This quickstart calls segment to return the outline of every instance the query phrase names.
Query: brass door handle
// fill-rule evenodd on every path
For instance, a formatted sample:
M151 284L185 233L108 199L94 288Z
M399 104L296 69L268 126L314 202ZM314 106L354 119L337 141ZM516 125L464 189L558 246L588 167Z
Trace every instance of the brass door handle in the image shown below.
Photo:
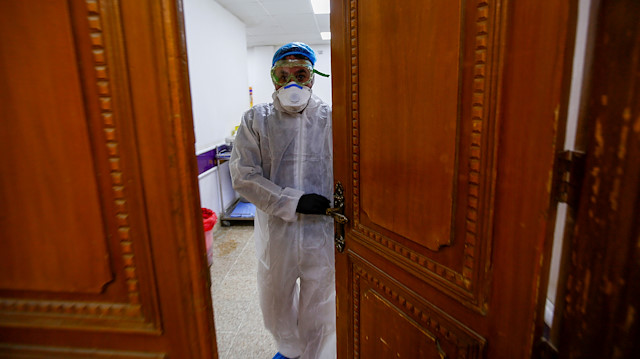
M334 202L335 208L330 208L326 209L326 215L333 217L336 222L335 231L334 243L338 252L342 253L345 248L345 233L344 224L348 223L348 218L344 214L344 190L342 184L338 181L335 186L334 197Z
M326 209L326 215L333 217L336 222L340 224L345 224L348 222L348 218L341 213L344 209L343 207L336 207L334 208L330 208Z

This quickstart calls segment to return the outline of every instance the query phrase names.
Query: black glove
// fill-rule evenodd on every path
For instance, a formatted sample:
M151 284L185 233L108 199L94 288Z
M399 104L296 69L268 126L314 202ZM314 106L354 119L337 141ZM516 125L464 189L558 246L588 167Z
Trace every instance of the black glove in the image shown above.
M312 194L306 194L302 195L297 205L296 212L306 214L326 214L326 210L330 205L330 201L325 197L314 193Z

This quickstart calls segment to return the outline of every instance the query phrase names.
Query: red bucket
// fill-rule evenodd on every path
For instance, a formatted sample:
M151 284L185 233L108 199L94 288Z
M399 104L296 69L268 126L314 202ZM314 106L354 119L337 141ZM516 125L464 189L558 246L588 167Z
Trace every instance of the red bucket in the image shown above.
M207 256L208 264L212 266L213 254L213 228L217 220L216 214L211 210L206 208L202 208L203 223L205 235L205 239Z

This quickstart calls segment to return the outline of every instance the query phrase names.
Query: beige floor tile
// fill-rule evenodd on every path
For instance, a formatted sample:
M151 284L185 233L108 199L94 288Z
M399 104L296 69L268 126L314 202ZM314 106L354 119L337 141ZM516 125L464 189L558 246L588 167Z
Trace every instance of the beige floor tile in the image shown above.
M271 336L264 327L257 297L256 261L253 239L253 226L235 225L228 227L214 227L214 259L211 268L213 305L214 307L219 359L245 358L250 359L271 359L276 352L276 346Z
M248 307L253 303L249 300L245 300L241 301L226 302L218 301L214 301L214 320L215 318L216 331L229 332L237 332L248 317L250 310Z
M228 358L241 358L264 359L270 359L276 354L276 345L270 334L263 329L262 322L258 323L251 321L240 328L228 353Z
M225 332L216 330L216 338L217 342L218 354L219 359L230 358L228 354L232 346L233 341L237 333L238 332Z
M221 301L229 302L246 300L257 295L256 280L254 275L235 274L229 273L223 282L213 292L213 297L214 301L223 300Z
M255 276L257 275L257 266L258 260L255 255L255 250L253 244L253 239L251 239L251 243L247 243L244 249L240 254L234 266L239 268L234 271L241 272Z
M210 269L211 280L212 284L212 291L219 289L219 288L235 262L236 258L214 258L213 263Z
M246 243L246 239L232 232L227 231L227 233L221 234L220 237L214 237L213 252L214 258L233 258L237 257L239 253L243 250Z

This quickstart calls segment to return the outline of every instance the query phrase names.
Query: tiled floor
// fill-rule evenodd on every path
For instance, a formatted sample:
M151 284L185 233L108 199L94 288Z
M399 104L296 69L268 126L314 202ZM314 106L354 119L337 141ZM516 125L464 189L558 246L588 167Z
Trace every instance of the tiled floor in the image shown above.
M276 346L271 336L264 328L258 301L256 278L256 262L253 237L253 224L234 224L229 227L223 227L218 224L213 230L214 238L214 256L211 268L212 292L219 359L231 358L264 359L271 359L276 352Z

